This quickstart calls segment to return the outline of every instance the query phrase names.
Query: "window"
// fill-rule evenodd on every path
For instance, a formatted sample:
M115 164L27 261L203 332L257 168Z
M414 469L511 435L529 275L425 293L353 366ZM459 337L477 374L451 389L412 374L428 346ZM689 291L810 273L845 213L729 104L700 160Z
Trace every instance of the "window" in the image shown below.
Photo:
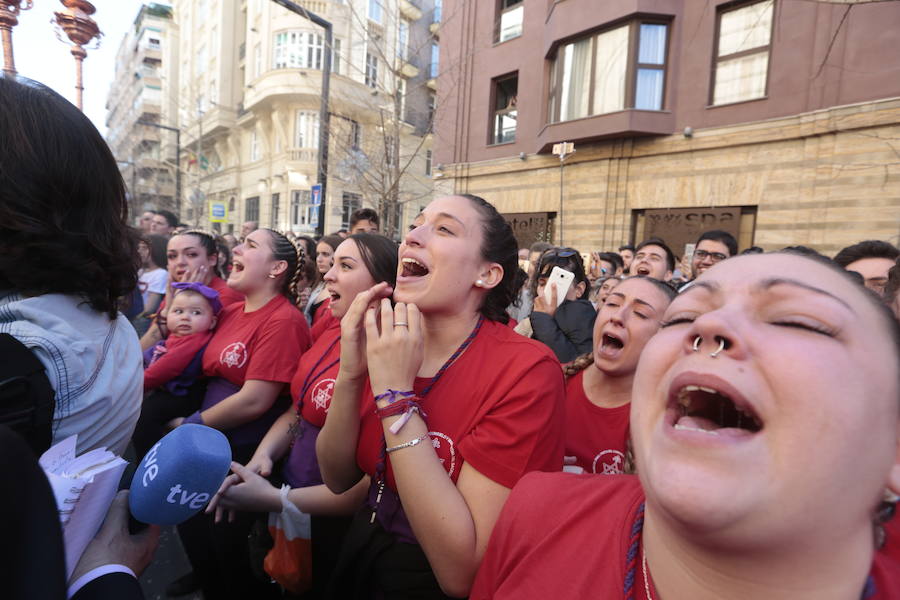
M766 96L768 66L770 51L774 0L765 0L721 12L718 17L718 36L712 97L712 104L716 105L744 101Z
M430 132L433 128L433 125L435 117L436 97L434 93L429 93L427 101L427 123L428 129Z
M211 80L209 84L209 102L211 106L215 105L217 101L217 88L215 80Z
M153 38L149 38L148 41L148 47L151 49L157 49L155 50L161 49L161 44L159 39Z
M517 93L518 75L513 75L493 80L494 105L491 144L497 144L506 143L515 141L517 117Z
M397 57L406 62L408 54L409 34L409 23L405 20L400 20L398 25L397 44L397 50L396 48Z
M435 0L434 4L434 8L432 20L433 23L440 23L442 15L442 0Z
M278 228L279 223L280 201L280 193L273 193L271 197L271 227L274 229Z
M382 6L380 0L368 0L368 18L373 21L380 24L382 23Z
M289 31L276 34L274 46L273 65L275 69L286 68L298 68L321 69L324 45L322 35L310 32Z
M294 146L297 148L318 148L319 140L319 116L317 113L305 111L297 111L296 114L294 136Z
M348 143L352 149L359 149L361 146L361 128L359 123L354 120L349 120L349 126Z
M254 47L254 66L253 77L259 77L262 73L262 53L261 44L257 43Z
M432 176L432 164L433 160L432 155L432 150L426 150L425 157L425 176Z
M398 150L397 142L395 136L386 135L384 139L385 163L388 167L392 167L396 165L395 155Z
M259 217L259 197L258 196L254 197L246 198L245 205L245 221L258 221Z
M361 207L361 197L359 194L344 192L342 196L342 213L341 228L345 229L349 229L350 215Z
M257 132L255 130L251 132L250 141L250 161L256 161L260 159L260 150L258 140Z
M405 121L406 97L406 92L407 88L405 79L399 78L396 81L396 97L399 102L399 114L401 119Z
M663 106L667 53L668 25L664 23L635 21L628 24L562 45L558 50L551 69L550 88L550 122L565 121L632 108L643 110L662 110Z
M438 73L439 57L439 47L437 43L432 43L431 48L431 60L429 72L429 78L433 79L437 77Z
M502 42L522 35L522 27L524 12L524 3L520 0L500 0L500 17L498 21L498 28L496 42Z
M229 198L229 203L228 208L229 214L233 213L235 210L235 203L236 199L233 196Z
M312 226L316 221L318 207L311 205L310 190L292 190L291 195L291 227L308 226Z
M340 75L341 73L341 40L334 38L333 41L332 54L331 58L332 62L332 73Z
M205 73L207 65L206 49L205 44L198 49L196 56L195 70L195 74L198 75Z
M365 80L365 85L371 88L377 88L378 64L377 57L370 52L366 52L366 57Z

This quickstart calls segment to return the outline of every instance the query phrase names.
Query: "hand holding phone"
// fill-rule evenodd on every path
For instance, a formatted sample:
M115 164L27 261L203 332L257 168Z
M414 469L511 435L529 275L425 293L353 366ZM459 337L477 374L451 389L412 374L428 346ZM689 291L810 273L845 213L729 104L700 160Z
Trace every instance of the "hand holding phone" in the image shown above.
M552 304L552 291L551 284L556 284L556 289L557 299L556 304L557 308L565 299L569 289L574 279L574 273L561 268L557 266L554 266L547 280L543 290L545 300L548 304Z

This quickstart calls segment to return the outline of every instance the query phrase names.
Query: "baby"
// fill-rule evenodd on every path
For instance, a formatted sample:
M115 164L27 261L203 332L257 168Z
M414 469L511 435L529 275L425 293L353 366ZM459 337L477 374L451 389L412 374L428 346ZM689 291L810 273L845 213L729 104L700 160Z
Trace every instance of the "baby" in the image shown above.
M222 307L217 291L195 282L176 282L171 284L176 291L167 318L170 336L145 351L144 391L162 387L173 395L182 396L187 394L187 390L202 373L202 354L210 339Z
M132 440L139 456L144 455L157 440L168 432L167 424L172 419L189 415L198 409L202 400L205 387L202 378L202 358L222 307L218 293L214 290L197 282L175 282L170 285L176 291L167 318L170 332L169 337L145 351L144 389L146 393L141 412Z

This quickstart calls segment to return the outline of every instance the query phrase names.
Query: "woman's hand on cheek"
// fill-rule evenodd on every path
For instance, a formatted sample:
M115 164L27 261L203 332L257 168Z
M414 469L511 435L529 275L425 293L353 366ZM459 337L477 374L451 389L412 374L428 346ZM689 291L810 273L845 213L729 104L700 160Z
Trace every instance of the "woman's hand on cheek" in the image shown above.
M193 269L189 269L185 274L182 281L187 282L198 282L207 285L210 281L213 275L213 269L206 265L201 265Z
M389 297L393 290L387 284L382 282L365 291L358 294L341 320L341 359L340 374L344 377L356 380L364 378L367 374L367 367L365 343L366 337L364 318L368 307L380 299Z
M367 309L365 317L365 323L367 339L366 350L371 386L375 396L389 389L404 391L411 390L423 360L424 341L422 329L422 315L414 304L398 303L392 308L388 299L382 299L380 307Z

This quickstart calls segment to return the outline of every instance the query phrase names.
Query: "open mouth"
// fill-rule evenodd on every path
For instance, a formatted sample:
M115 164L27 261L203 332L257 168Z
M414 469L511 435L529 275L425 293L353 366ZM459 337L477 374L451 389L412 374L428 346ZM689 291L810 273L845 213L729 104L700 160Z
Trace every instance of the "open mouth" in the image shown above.
M762 430L763 424L751 407L743 404L738 404L728 395L713 388L696 385L686 385L677 390L674 398L676 414L674 424L674 429L696 431L715 436L725 433L738 434L753 434Z
M406 277L423 277L429 273L429 269L422 263L412 258L407 257L402 259L401 264L402 267L401 276Z
M334 290L329 288L325 288L330 297L332 303L337 302L341 297L341 295Z
M623 349L625 344L623 340L615 334L609 333L604 333L601 338L599 351L600 355L608 357L614 357Z
M643 265L641 265L636 268L635 274L639 275L646 276L650 274L650 269Z
M237 261L233 261L232 268L233 272L234 271L240 272L244 270L244 266L241 262Z

